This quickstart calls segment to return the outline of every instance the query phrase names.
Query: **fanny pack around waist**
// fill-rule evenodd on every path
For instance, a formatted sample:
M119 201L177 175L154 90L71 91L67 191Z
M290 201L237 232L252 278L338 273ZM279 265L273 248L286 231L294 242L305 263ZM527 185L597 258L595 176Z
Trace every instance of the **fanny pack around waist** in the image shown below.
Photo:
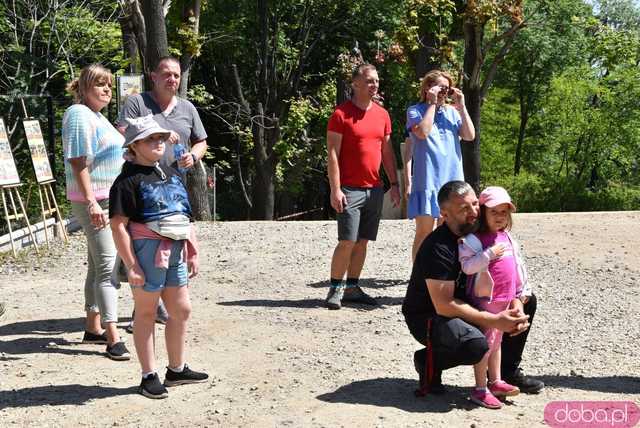
M182 214L178 214L170 216L158 220L147 222L146 226L153 231L162 236L175 240L184 240L189 239L191 225L188 217Z

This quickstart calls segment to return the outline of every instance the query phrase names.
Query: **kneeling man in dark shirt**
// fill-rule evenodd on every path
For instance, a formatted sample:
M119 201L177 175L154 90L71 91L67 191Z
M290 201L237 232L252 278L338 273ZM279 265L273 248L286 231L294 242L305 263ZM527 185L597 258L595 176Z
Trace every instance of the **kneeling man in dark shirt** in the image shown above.
M461 365L473 365L480 361L489 348L481 328L496 328L510 334L517 334L528 329L528 316L517 309L511 309L495 314L478 310L464 301L464 290L466 279L458 259L458 238L476 230L479 213L478 199L470 185L461 181L453 181L443 185L438 194L438 203L445 222L426 238L416 255L408 288L402 309L407 325L413 337L426 347L414 353L414 363L420 377L419 395L444 392L441 380L441 371Z

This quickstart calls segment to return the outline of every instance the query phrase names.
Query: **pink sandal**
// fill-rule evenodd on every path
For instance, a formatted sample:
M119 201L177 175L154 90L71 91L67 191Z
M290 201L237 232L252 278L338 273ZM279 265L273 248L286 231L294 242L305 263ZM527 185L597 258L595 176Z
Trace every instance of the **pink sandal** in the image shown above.
M470 399L473 402L483 407L491 409L499 409L502 407L502 403L488 390L484 390L474 389L471 394Z
M502 380L498 380L491 383L488 388L494 396L499 397L503 397L519 395L520 391L518 387L510 384Z

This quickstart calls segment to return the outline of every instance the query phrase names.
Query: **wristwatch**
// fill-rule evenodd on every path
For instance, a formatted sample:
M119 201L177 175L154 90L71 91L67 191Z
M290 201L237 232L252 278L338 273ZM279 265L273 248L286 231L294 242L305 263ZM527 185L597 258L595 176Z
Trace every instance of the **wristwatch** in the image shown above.
M197 163L198 160L196 155L192 152L189 153L191 154L194 164Z

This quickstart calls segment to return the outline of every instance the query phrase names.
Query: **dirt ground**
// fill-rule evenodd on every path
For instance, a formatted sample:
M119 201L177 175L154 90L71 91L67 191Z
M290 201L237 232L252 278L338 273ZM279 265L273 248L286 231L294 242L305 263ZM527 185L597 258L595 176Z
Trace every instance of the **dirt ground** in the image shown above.
M0 301L6 302L8 311L0 321L0 426L80 426L405 427L542 426L545 404L557 400L628 400L640 404L640 325L638 321L640 282L640 212L619 213L549 214L517 214L513 231L524 245L531 278L539 303L523 362L524 371L541 379L548 385L540 394L514 396L501 411L480 409L467 400L474 380L470 366L451 369L442 376L449 392L443 396L413 397L417 381L411 358L418 345L409 334L400 311L409 275L413 224L407 220L382 222L378 241L371 244L363 275L362 287L380 301L380 307L348 306L337 312L324 308L330 258L336 241L335 222L232 222L198 224L202 255L200 275L192 282L193 317L188 340L188 361L191 367L207 371L211 377L207 383L173 388L167 400L151 400L138 395L139 367L135 356L128 362L111 361L104 356L104 346L80 344L83 328L84 235L75 232L68 246L56 244L40 259L27 252L17 260L0 258ZM133 353L133 338L123 331L132 307L130 292L126 284L120 291L121 331ZM162 325L157 330L158 367L163 378L166 361Z

